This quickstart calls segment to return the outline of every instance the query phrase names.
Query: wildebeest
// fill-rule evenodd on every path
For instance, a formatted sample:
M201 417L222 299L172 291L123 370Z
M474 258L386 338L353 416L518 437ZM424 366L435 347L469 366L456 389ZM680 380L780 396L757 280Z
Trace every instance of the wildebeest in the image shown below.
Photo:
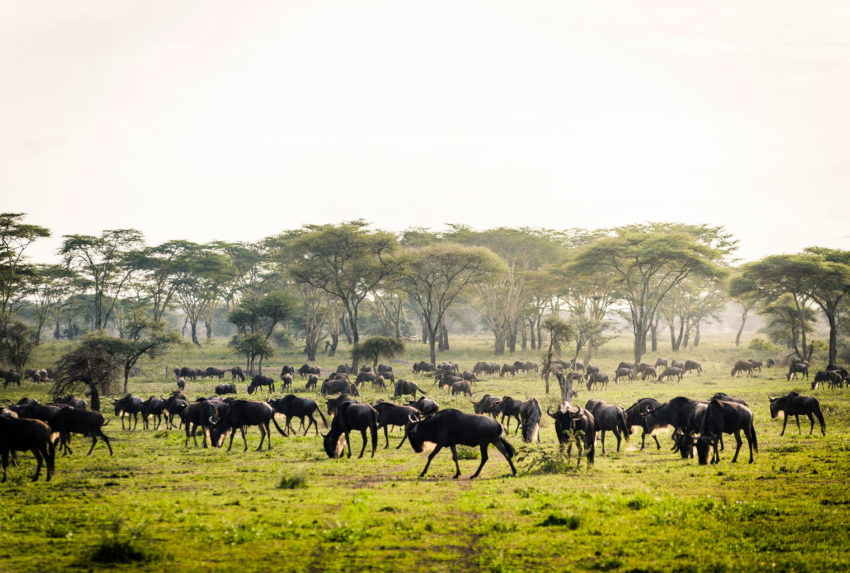
M292 384L292 375L288 373L281 376L282 386L281 384L282 391L291 390ZM309 376L315 376L314 374Z
M308 378L307 382L305 386L305 390L315 390L317 386L318 382L318 376L314 374L310 374Z
M247 387L247 394L253 394L256 390L262 386L269 386L269 393L275 391L274 379L260 374L253 376L251 383Z
M478 380L474 372L468 370L464 370L461 374L462 379L471 383L478 382Z
M775 366L776 364L776 360L773 358L768 358L766 362L765 367L769 368Z
M284 365L281 370L280 375L280 376L282 380L285 375L290 374L288 375L293 376L297 373L296 372L294 367L288 365Z
M473 366L472 372L477 375L480 374L485 374L490 375L499 373L500 367L498 363L490 362L479 361Z
M303 378L309 374L314 374L318 376L321 375L320 367L315 366L311 366L307 364L303 364L298 370L298 374Z
M0 378L3 378L4 382L3 387L6 387L11 384L15 384L20 387L21 385L21 375L16 371L10 370L0 369Z
M201 427L203 432L203 447L207 448L207 434L210 428L218 422L219 411L226 405L222 402L217 400L199 399L198 401L188 404L183 410L180 415L185 429L186 437L184 445L188 447L188 439L191 436L197 448L197 444L195 433L198 427Z
M147 430L149 426L148 417L150 416L154 416L154 430L158 429L162 421L162 415L164 411L166 403L164 400L154 396L151 396L141 404L141 413L143 421L143 428Z
M761 369L763 365L763 362L758 360L750 359L746 360L752 365L754 371L762 372L761 371Z
M451 393L453 396L457 394L463 394L467 396L472 396L472 390L470 386L469 382L464 380L455 382L451 386Z
M385 449L389 447L388 436L388 426L398 426L403 427L407 425L411 419L419 419L421 414L419 410L411 406L405 406L399 405L389 402L380 401L372 405L378 413L378 430L384 428L386 446L385 444ZM405 433L402 439L396 449L401 448L407 437Z
M504 425L505 416L508 420L506 427L506 431L509 431L509 426L512 417L517 421L515 433L518 431L521 424L520 416L520 412L523 402L522 400L513 398L510 396L505 395L496 405L496 411L501 414L500 423Z
M789 370L785 378L789 381L793 378L795 379L797 374L801 374L808 380L809 377L808 372L809 366L807 362L797 362L789 364Z
M88 405L85 399L79 398L73 395L69 395L55 400L56 403L61 404L65 404L69 405L73 408L81 410L84 410L88 409Z
M532 397L521 404L520 415L522 431L522 437L524 442L529 443L535 441L540 441L539 434L539 426L542 415L542 410L536 398Z
M514 365L510 364L504 364L501 369L500 372L500 377L504 377L506 373L507 374L511 374L513 376L517 375L516 374L516 369Z
M226 383L224 384L219 384L215 386L215 393L219 395L233 394L237 393L236 385L233 383Z
M689 427L689 417L698 402L685 397L676 397L654 409L650 410L645 413L645 421L648 428L657 428L667 426L671 426L675 429L685 429Z
M635 363L631 362L628 362L622 361L618 364L617 369L619 369L623 368L631 370L635 370Z
M585 453L588 465L594 464L595 455L595 440L596 436L595 421L591 412L579 407L571 407L569 403L565 403L554 414L547 409L547 414L555 420L555 430L559 443L559 450L562 458L565 446L567 450L567 460L571 457L572 446L574 441L578 449L578 465L580 465L582 454Z
M658 375L655 367L647 365L640 365L645 367L639 370L642 382L646 380L650 377L657 379Z
M31 481L36 481L39 477L43 461L46 466L47 478L49 482L54 471L55 449L55 443L51 441L52 431L45 422L35 419L0 416L0 458L2 462L3 474L2 483L6 483L9 455L19 451L31 451L37 460L37 469Z
M424 477L432 460L443 447L450 447L456 468L455 480L461 475L457 455L457 445L473 446L478 445L481 453L481 461L476 471L470 479L477 477L488 459L488 448L491 443L508 460L513 476L517 473L512 460L516 452L512 445L504 438L501 424L486 416L464 413L454 409L440 411L430 417L420 421L411 420L405 427L405 431L415 452L422 453L425 441L436 444L419 476Z
M84 409L68 408L62 410L53 418L49 424L52 430L60 434L62 446L68 453L72 453L70 446L71 434L76 433L92 436L92 443L87 455L91 454L99 436L107 446L111 456L113 452L108 437L103 433L102 428L105 424L103 415L97 411Z
M197 369L189 367L182 367L177 377L181 377L187 379L196 380L198 376L202 374L202 370L200 373Z
M173 420L174 416L180 416L183 410L188 406L188 402L184 394L178 391L174 391L165 401L165 407L163 412L166 417L166 426L168 430L174 427Z
M712 399L707 406L700 429L700 437L697 443L698 460L701 465L708 463L707 459L709 450L713 448L714 452L712 463L720 462L717 442L722 433L730 433L735 436L737 447L731 463L736 463L742 443L740 433L743 429L750 451L749 463L753 463L753 451L758 452L758 447L756 433L753 423L753 413L747 406L734 402Z
M780 436L784 435L787 423L788 417L792 415L795 417L799 432L801 432L799 420L799 415L806 415L809 419L811 424L810 431L810 436L813 432L814 424L813 414L818 419L822 433L825 437L825 422L817 398L808 396L801 395L796 392L791 392L785 396L779 397L769 397L771 417L775 419L781 410L784 414L783 426Z
M229 370L232 377L232 381L235 381L238 377L243 383L245 379L245 374L240 366L235 366Z
M676 377L678 381L682 380L683 373L682 369L678 367L671 366L666 368L658 377L658 382L662 381L666 377Z
M585 377L586 379L590 377L590 375L594 373L599 372L599 368L596 366L588 364L585 370Z
M424 415L429 416L439 411L439 405L433 400L424 396L415 401L408 401L407 405L415 408L420 411Z
M818 388L819 384L826 383L830 388L843 386L843 379L841 375L838 371L828 370L818 371L814 376L811 386L813 390Z
M130 416L133 420L133 425L132 430L136 429L138 418L138 414L142 412L142 399L127 393L124 397L114 401L114 415L120 416L122 424L122 430L124 430L124 418L125 414L128 416L127 429L130 430Z
M687 374L690 371L696 371L699 376L703 371L702 367L700 362L690 359L685 361L682 367L683 370L683 374Z
M367 382L374 384L376 379L376 375L370 372L360 372L357 376L355 383L358 387Z
M328 379L323 382L321 389L321 394L325 396L331 394L341 393L346 394L350 394L355 396L359 396L359 392L355 384L352 383L345 379Z
M626 410L627 425L631 428L636 426L642 428L641 445L641 451L645 446L645 436L650 434L655 441L658 449L661 449L657 437L654 433L657 428L648 425L646 421L646 413L659 407L662 404L653 398L642 398Z
M378 412L371 405L349 402L345 402L339 406L337 414L335 415L328 433L323 436L323 443L325 451L330 458L339 458L344 448L342 441L343 436L348 447L348 457L351 458L350 432L358 429L361 433L363 443L361 451L358 457L362 459L367 443L367 430L371 432L372 442L372 448L371 457L374 457L377 445Z
M675 359L670 362L670 367L674 367L684 369L684 363L683 361L675 360Z
M619 367L615 372L615 383L619 383L620 378L627 378L630 380L634 380L634 372L631 368Z
M350 373L350 367L346 364L341 364L336 368L335 372L337 373L346 374Z
M349 396L345 395L340 395L339 397L330 399L327 400L327 412L329 416L335 416L342 404L347 403L358 403L358 400Z
M498 406L501 400L500 398L487 394L485 394L477 403L472 400L470 400L473 406L474 413L483 415L488 414L492 416L494 420L499 412Z
M318 424L312 414L318 413L327 428L327 421L315 401L305 398L300 398L292 394L288 394L282 398L273 400L269 402L275 411L286 417L286 427L295 432L291 422L291 418L299 418L300 422L299 430L304 427L304 419L308 418L309 420L304 431L305 436L308 432L310 427L315 426L315 431L318 436Z
M617 440L617 452L619 452L621 443L621 433L627 442L632 431L627 422L627 416L625 411L622 407L604 402L604 401L596 399L590 399L584 408L592 413L594 418L596 430L602 434L600 436L602 447L603 456L605 453L605 432L610 431L614 434Z
M426 392L420 388L413 382L408 382L401 379L395 384L394 397L397 399L404 395L412 395L415 400L416 394L418 392L426 396Z
M205 377L211 378L214 377L219 379L223 379L225 372L224 370L214 367L207 367L204 372Z
M516 361L513 365L517 373L521 372L526 374L532 371L536 373L540 370L538 364L530 361Z
M731 376L736 378L738 374L742 372L747 372L747 377L750 377L753 373L754 367L752 363L748 360L739 360L735 362L735 363L731 371Z
M393 374L393 368L391 365L383 364L379 364L377 368L376 372L378 375L382 375Z
M415 374L432 372L435 370L435 366L431 363L423 361L419 361L421 362L414 363L412 368Z
M219 446L219 439L229 431L231 431L228 452L232 447L232 443L237 429L241 431L244 447L243 451L247 451L246 426L258 425L261 435L261 441L256 451L260 451L268 435L268 449L271 450L271 440L270 423L274 423L275 427L282 436L288 437L287 433L280 427L274 417L274 409L269 403L258 401L233 400L228 406L224 414L219 417L217 423L212 426L210 430L211 443L215 446Z
M21 418L26 418L37 419L49 424L53 417L64 407L69 407L65 404L60 405L40 404L36 399L22 398L15 404L9 406L9 409L17 414Z
M182 378L178 378L176 381L176 385L178 389L182 391L183 390L185 389L185 380Z
M588 392L597 385L601 385L603 389L607 389L608 381L609 383L608 375L602 372L596 371L587 376L587 386Z

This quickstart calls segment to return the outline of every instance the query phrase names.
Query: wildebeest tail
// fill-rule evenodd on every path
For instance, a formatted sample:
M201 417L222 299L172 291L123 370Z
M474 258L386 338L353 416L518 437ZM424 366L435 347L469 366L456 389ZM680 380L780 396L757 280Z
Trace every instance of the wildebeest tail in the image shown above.
M506 440L504 436L500 436L499 439L502 446L508 453L511 458L516 455L516 451L514 447Z
M813 412L817 418L819 422L823 435L825 435L825 428L826 426L824 418L818 403L816 403Z
M322 413L320 408L316 408L317 413L319 414L322 420L325 427L328 427L328 424L326 419Z
M49 440L48 455L46 462L47 467L51 475L55 470L55 454L57 443L61 440L59 439L54 440Z
M414 384L414 385L418 391L422 393L423 395L427 395L427 393L419 387L417 386L419 385Z
M757 454L758 452L758 445L756 431L754 427L755 426L751 424L750 431L751 432L753 449Z
M631 426L628 423L627 417L624 411L620 410L618 413L618 424L620 429L623 433L626 440L628 441L632 432Z
M279 433L285 437L288 437L288 434L280 427L275 418L273 414L272 416L272 421L279 432Z

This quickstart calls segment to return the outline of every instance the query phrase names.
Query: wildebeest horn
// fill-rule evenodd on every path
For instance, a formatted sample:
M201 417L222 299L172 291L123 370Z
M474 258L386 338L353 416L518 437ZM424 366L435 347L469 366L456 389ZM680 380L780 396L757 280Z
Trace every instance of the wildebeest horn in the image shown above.
M408 419L411 424L414 424L418 422L418 420L414 419L412 415L408 415Z
M551 411L551 407L547 407L547 409L546 411L548 415L554 419L555 417L555 416L551 414L550 409Z
M214 425L217 424L217 420L214 416L210 416L209 419L210 423Z

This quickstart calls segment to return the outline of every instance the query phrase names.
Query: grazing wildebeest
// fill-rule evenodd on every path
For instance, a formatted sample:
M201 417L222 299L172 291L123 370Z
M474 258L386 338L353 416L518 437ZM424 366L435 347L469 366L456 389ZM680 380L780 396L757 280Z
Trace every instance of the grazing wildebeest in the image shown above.
M682 380L683 373L682 369L678 367L671 366L666 368L658 377L658 382L662 381L666 377L676 377L678 381Z
M697 403L698 402L685 397L676 397L654 409L650 410L645 413L645 421L648 428L658 428L666 426L671 426L675 429L687 429L689 426L689 418Z
M59 404L65 404L69 405L73 408L81 410L88 410L88 403L84 399L76 397L74 395L70 395L56 400L55 402Z
M452 396L459 394L463 394L471 397L473 392L472 391L469 382L463 381L454 382L451 386L451 392Z
M585 370L585 377L587 380L590 376L590 375L594 373L599 372L599 367L588 364Z
M670 367L674 367L683 369L684 367L684 363L683 361L675 360L675 359L670 361Z
M143 421L143 428L147 430L149 426L148 417L150 416L154 416L154 430L158 429L162 421L162 415L164 411L166 403L163 399L153 396L151 396L141 404L141 414Z
M304 419L308 417L309 421L304 430L304 436L308 433L310 427L315 426L315 431L318 436L318 424L312 414L318 413L322 420L326 428L327 426L327 421L315 401L305 398L300 398L292 394L288 394L282 398L273 400L269 402L275 411L286 417L286 427L295 433L295 431L291 423L291 418L299 418L300 422L299 432L305 425Z
M342 404L347 403L359 403L356 399L346 395L340 395L339 397L330 399L327 400L327 412L329 416L335 416L339 410Z
M488 414L492 416L495 419L499 411L498 407L501 400L500 398L487 394L485 394L477 403L472 400L469 401L473 404L474 413L483 415Z
M494 362L490 362L478 361L474 366L472 372L477 375L481 374L485 374L489 375L498 374L500 370L499 364Z
M0 378L4 379L3 387L6 387L10 384L16 384L19 388L21 385L21 375L16 371L10 370L0 369Z
M355 383L358 387L367 382L374 384L376 379L376 375L370 372L360 372L357 376Z
M236 387L234 383L226 383L224 384L219 384L215 386L215 393L219 395L234 394L238 393Z
M386 385L385 380L383 376L377 376L374 382L372 383L373 389L375 388L386 389Z
M516 367L510 364L504 364L501 369L500 372L500 377L504 377L506 373L507 374L511 374L513 376L517 375L516 374Z
M811 386L813 390L818 388L821 383L826 383L830 388L843 386L843 379L840 373L836 371L828 370L826 371L818 371L814 376Z
M682 365L683 374L687 374L690 371L696 371L698 375L702 373L703 369L702 368L701 363L694 360L685 360L683 367Z
M323 382L321 389L321 394L325 396L331 394L341 393L344 394L350 394L355 396L359 396L359 392L355 384L352 383L345 379L328 379Z
M667 366L668 368L668 361L667 359L662 357L658 357L654 366L657 368L662 367L666 368Z
M796 392L791 392L785 396L779 397L769 397L771 417L775 419L781 410L784 414L783 426L780 436L784 435L787 423L788 417L792 415L795 417L799 432L801 432L799 420L799 415L806 415L809 419L811 424L810 431L810 435L813 433L814 423L813 413L817 418L823 435L825 436L825 422L817 398L801 395Z
M605 432L610 431L614 434L617 440L617 452L619 452L621 441L621 432L626 441L629 441L629 437L632 431L627 422L627 416L625 410L620 406L609 404L601 400L595 399L590 399L584 408L592 413L594 418L596 430L601 433L601 440L603 456L605 453Z
M325 451L330 458L336 458L340 457L345 446L348 445L348 457L351 458L350 432L358 429L361 433L363 443L361 451L358 457L362 459L367 443L367 430L371 432L372 442L372 448L371 457L374 457L377 446L378 435L377 431L378 425L378 412L371 405L349 402L345 402L339 406L337 414L335 415L328 433L323 436L323 443ZM345 445L341 442L344 436Z
M245 374L240 366L237 366L230 369L230 372L232 376L232 382L238 377L243 383L245 379Z
M602 386L603 389L607 389L608 381L609 383L608 375L602 372L597 371L590 374L587 379L587 387L588 391L589 391L598 384Z
M125 396L114 402L114 415L120 416L122 424L122 430L124 430L124 415L128 415L127 428L130 431L130 417L133 417L133 425L132 430L136 429L138 419L137 416L142 410L142 399L127 393Z
M739 432L743 431L747 439L750 452L749 463L753 463L753 451L758 452L758 447L756 434L753 424L753 413L747 406L734 402L712 399L707 406L699 431L701 435L697 443L698 460L701 465L708 463L708 451L713 448L712 464L720 461L717 442L722 433L734 434L737 446L731 463L736 463L742 442Z
M253 377L251 382L247 388L247 394L253 394L260 386L268 386L269 393L275 391L274 379L273 378L258 374Z
M388 402L380 401L372 405L378 413L378 430L384 429L386 445L385 449L389 447L388 436L388 426L399 426L403 427L407 425L411 418L419 420L421 416L421 412L417 409L411 406L403 406ZM407 438L405 433L402 439L396 449L400 449Z
M735 363L731 372L731 377L737 377L738 374L742 372L747 372L747 377L750 377L753 373L754 367L751 361L747 360L739 360L735 362Z
M280 427L274 417L274 409L269 403L258 401L234 400L228 404L226 411L210 429L210 438L213 446L219 446L219 439L230 430L229 452L232 447L232 443L237 429L241 431L244 447L243 451L247 451L246 426L258 425L261 435L261 441L256 451L260 451L268 435L268 449L271 450L271 440L270 423L274 423L275 427L282 436L288 437L287 433Z
M281 379L287 374L291 375L289 376L293 376L297 373L294 367L288 365L284 365L281 370L280 375Z
M533 362L527 361L516 361L513 365L517 373L521 372L526 374L532 371L536 373L539 372L539 368L538 364Z
M178 378L176 381L176 385L178 389L182 391L183 390L185 389L185 380L182 378Z
M383 364L379 364L377 368L376 372L378 375L382 375L393 374L393 367L389 365Z
M517 424L515 429L515 433L518 431L521 424L521 421L519 416L523 401L519 399L515 399L506 395L496 404L496 411L501 414L500 423L504 425L505 416L508 420L506 430L509 431L509 425L512 417L516 420Z
M307 375L314 374L318 376L321 375L320 367L315 366L311 366L307 364L303 364L298 370L298 374L303 378Z
M567 447L567 460L571 457L572 446L574 441L578 449L577 466L580 466L582 454L585 453L588 466L594 463L595 453L595 440L596 436L595 421L592 414L588 410L578 407L572 408L568 403L564 403L554 415L547 408L547 414L555 420L555 429L559 444L559 452L563 458L564 448Z
M789 364L789 370L786 376L786 380L796 379L797 373L801 374L808 380L809 377L808 372L809 366L807 362L798 362Z
M424 373L435 372L435 367L432 363L424 362L426 361L421 361L413 364L413 371L415 374Z
M614 382L618 384L621 378L627 378L630 380L634 380L634 371L630 368L619 367L615 372L615 378Z
M405 431L415 452L422 453L425 441L436 444L419 476L424 477L432 460L443 447L450 447L456 468L455 480L461 475L457 455L457 445L473 446L479 445L482 460L476 471L469 479L477 477L488 459L488 448L491 443L507 460L514 476L516 472L512 459L516 452L512 445L504 438L501 424L486 416L464 413L454 409L440 411L430 417L420 421L411 420L405 427Z
M202 374L202 372L199 372L198 369L193 368L189 367L181 367L179 377L186 379L196 380L198 376Z
M657 428L649 426L646 421L646 413L659 407L662 404L653 398L642 398L626 410L627 424L631 429L636 426L642 428L641 445L641 451L645 446L645 436L650 435L655 441L658 449L660 449L660 444L654 432Z
M219 379L223 379L225 372L224 370L214 367L207 367L204 372L205 377L210 378L214 377Z
M530 443L534 441L540 441L539 434L539 426L542 415L542 410L536 398L532 397L524 402L520 409L520 415L522 431L523 442Z
M292 384L292 375L288 373L281 376L282 386L282 391L291 390ZM314 374L309 376L315 376Z
M109 440L106 435L102 432L102 428L105 424L103 415L98 411L83 409L68 408L60 411L51 421L49 425L53 431L59 433L62 446L68 453L73 453L70 447L71 439L71 434L76 433L92 436L92 443L87 455L91 454L99 436L104 442L113 456L113 452Z
M424 396L415 401L408 401L407 405L414 407L424 415L429 416L439 411L439 405L433 400Z
M404 395L412 395L415 400L416 394L418 392L426 396L426 392L420 388L413 382L408 382L401 379L395 384L394 397L397 399Z
M203 432L203 447L207 448L207 434L211 427L218 423L219 410L223 410L226 405L222 402L215 400L202 399L195 402L188 404L180 414L185 429L186 437L184 445L188 446L189 437L191 436L196 447L197 443L195 435L196 430L200 426Z
M464 370L461 374L462 379L471 383L478 382L478 380L474 372L468 370Z
M643 381L647 380L647 378L651 377L657 379L658 375L655 367L648 366L641 371L641 380Z
M308 378L307 382L305 386L305 390L311 390L315 391L318 383L318 376L312 373Z
M750 359L748 361L752 366L754 371L762 372L761 371L761 369L763 365L763 362L758 360Z
M45 422L35 419L0 416L0 458L2 462L3 474L2 483L6 482L7 477L6 473L9 461L9 454L19 451L31 451L37 460L37 469L31 481L37 481L44 460L47 473L47 478L49 482L54 471L55 449L55 443L51 441L52 431Z

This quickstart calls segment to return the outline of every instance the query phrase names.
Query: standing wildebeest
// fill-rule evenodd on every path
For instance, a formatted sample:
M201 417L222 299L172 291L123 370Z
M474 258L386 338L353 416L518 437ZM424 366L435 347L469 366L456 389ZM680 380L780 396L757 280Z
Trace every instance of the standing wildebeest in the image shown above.
M627 422L627 416L625 411L622 407L610 404L598 399L590 399L584 408L593 414L596 430L601 432L601 440L603 456L605 453L605 432L610 431L614 434L617 440L617 452L619 452L621 441L621 432L626 441L629 441L629 437L632 431Z
M4 379L3 387L6 387L10 384L16 384L19 388L21 385L21 374L15 371L0 369L0 378Z
M69 405L73 408L81 410L88 410L88 403L84 399L76 397L73 395L69 395L54 401L58 404L65 404Z
M607 389L608 381L609 383L608 375L602 372L596 371L590 374L587 378L587 387L588 391L589 391L598 384L601 385L603 389Z
M340 457L344 448L342 441L343 436L348 447L348 457L351 458L350 432L354 430L360 430L363 442L362 448L358 457L362 459L368 441L366 431L370 430L372 441L372 449L371 456L373 458L377 447L378 433L378 412L371 405L349 402L345 402L339 406L338 411L331 424L329 432L323 436L323 443L325 451L330 458L336 458Z
M504 430L500 423L485 416L464 413L454 409L441 410L429 418L421 421L410 420L405 430L412 447L418 453L422 453L424 441L435 443L434 449L430 454L420 477L424 477L432 460L442 448L448 446L451 450L456 469L454 480L460 476L456 445L480 446L481 461L476 471L470 479L477 477L488 459L488 447L492 443L509 463L513 476L517 473L512 460L516 452L512 445L503 436Z
M188 402L185 397L181 392L175 391L165 401L165 408L163 412L166 417L166 426L168 430L175 427L173 420L174 416L180 416L184 409L188 406Z
M210 378L214 377L219 379L223 379L225 372L224 370L214 367L207 367L204 372L205 377Z
M540 441L539 436L539 426L542 415L542 410L536 399L533 397L523 403L520 409L520 415L522 431L523 442L530 443L534 441Z
M349 396L345 395L340 395L339 397L330 399L327 400L327 412L329 416L335 416L338 412L343 403L358 403L358 400Z
M99 411L68 408L62 410L53 418L49 424L52 430L60 434L62 446L68 453L72 453L70 446L71 434L76 433L92 436L92 443L87 455L91 454L99 436L106 443L111 456L113 453L108 437L102 432L102 428L105 424L103 415Z
M510 364L504 364L501 369L500 372L500 377L504 377L508 373L515 377L516 374L516 367Z
M649 426L646 421L646 413L661 406L661 403L652 398L642 398L626 410L627 424L631 429L636 426L642 428L641 445L641 451L645 446L645 436L650 434L655 441L658 449L660 449L660 444L654 432L657 428Z
M351 371L350 367L346 364L341 364L336 368L335 372L341 374L349 374Z
M763 362L758 360L750 359L748 361L752 366L754 371L762 372L761 371L761 369L763 365Z
M178 389L182 391L183 390L185 389L185 380L182 378L178 378L176 381L176 385Z
M154 430L158 429L162 421L162 415L166 404L165 400L159 398L154 396L151 396L141 404L141 413L143 421L143 428L147 430L149 426L148 417L150 416L154 416Z
M662 367L668 367L668 361L667 359L662 357L658 357L654 366L657 368Z
M673 367L683 369L684 367L684 363L683 361L675 360L675 359L670 361L670 367Z
M236 366L232 368L231 367L230 372L232 377L232 381L236 381L237 376L243 383L245 379L245 375L241 367L242 366Z
M183 367L180 369L180 373L179 377L186 379L196 380L199 375L202 375L202 372L197 369L189 367Z
M712 399L707 406L699 431L701 435L697 444L698 460L701 465L708 463L707 459L709 450L713 448L714 454L712 458L712 463L718 463L720 459L718 449L717 440L724 433L734 434L737 445L732 463L736 462L742 443L740 433L743 429L750 451L749 463L753 463L753 451L758 452L758 447L756 434L753 424L753 413L747 406L734 402Z
M37 469L31 481L36 481L39 477L43 459L45 463L47 472L47 481L50 481L54 469L55 447L51 439L52 431L44 421L34 419L0 416L0 458L2 462L3 474L2 483L6 482L6 474L9 461L9 454L18 451L31 451L37 460Z
M789 364L789 370L786 376L787 380L795 379L798 373L803 375L808 380L809 377L808 372L809 366L807 362L802 361Z
M251 382L247 388L247 394L253 394L260 386L269 386L269 393L275 391L274 379L273 378L257 374L253 377Z
M311 390L315 391L318 383L318 376L314 374L310 374L308 378L307 382L305 386L305 390Z
M281 370L280 376L282 380L285 375L290 374L288 375L293 376L297 373L296 372L294 367L288 365L284 365Z
M492 416L495 419L499 411L498 407L501 400L497 397L485 393L481 400L477 403L471 400L470 401L473 406L474 413L483 415L488 414Z
M419 419L422 412L411 406L406 406L398 405L393 403L380 401L372 405L378 413L378 430L384 429L386 445L385 449L389 447L388 436L388 426L399 426L403 427L407 425L411 419ZM407 438L406 432L396 449L400 449Z
M619 367L615 372L615 378L614 382L618 384L621 378L627 378L630 380L634 380L634 372L631 368Z
M196 430L200 426L203 432L203 447L207 448L207 434L211 427L218 423L219 409L223 409L225 404L217 400L209 400L201 398L197 401L187 405L180 414L185 429L186 437L184 445L188 447L188 439L191 436L196 447L197 443L195 435Z
M360 372L357 376L355 383L358 387L362 385L366 382L368 382L374 385L376 379L376 375L370 372Z
M270 422L274 423L275 427L282 436L288 437L285 431L281 429L274 417L275 411L271 405L265 402L255 401L233 400L229 405L226 411L210 429L210 438L213 446L219 446L219 439L229 431L231 432L228 451L232 449L232 444L237 428L241 431L244 447L243 451L247 451L246 426L258 425L261 435L261 441L256 451L260 451L268 434L268 449L271 450L271 441Z
M555 420L555 429L559 444L559 451L562 458L565 445L567 449L567 460L571 457L572 446L575 441L578 451L577 466L580 466L582 455L585 451L588 466L594 463L595 453L595 440L596 436L595 421L591 412L580 407L570 408L569 403L564 403L560 409L553 415L547 408L547 414Z
M427 394L413 382L408 382L401 379L395 384L394 398L399 398L404 395L412 395L415 400L417 391L425 395Z
M435 371L435 367L432 363L421 361L413 364L413 373L417 374L422 373L426 373Z
M466 370L464 370L461 374L462 379L471 383L478 382L478 380L474 372Z
M236 387L234 383L225 383L223 384L219 384L215 386L215 393L219 395L234 394L238 393Z
M641 370L641 380L643 381L647 380L647 378L651 377L657 380L658 376L657 372L655 367L647 366Z
M817 398L801 395L796 392L792 392L787 395L782 397L769 397L771 417L775 419L781 410L784 414L783 426L780 436L784 435L787 423L788 417L792 415L795 417L799 432L801 432L799 420L799 415L806 415L811 422L810 435L812 434L814 426L814 421L813 414L817 417L823 435L825 436L825 422Z
M658 382L662 381L666 377L676 377L681 383L683 374L683 370L679 367L670 366L666 368L658 377Z
M843 379L839 371L827 370L825 371L818 371L814 376L811 386L813 390L818 388L820 383L826 383L830 388L843 386Z
M463 394L471 397L473 392L472 391L469 382L465 381L458 381L451 384L451 392L452 396L459 394Z
M282 398L273 400L269 402L275 411L286 417L286 427L295 433L295 431L291 423L291 418L300 418L300 424L299 430L305 426L304 419L308 418L309 420L304 431L305 436L308 432L310 427L315 426L315 431L318 436L318 424L312 414L318 413L327 428L327 421L319 409L317 403L310 399L297 397L291 393Z
M538 364L533 362L527 361L515 361L514 365L513 365L517 373L521 372L526 374L532 371L536 373L539 372L539 368Z
M328 379L323 382L321 389L321 394L324 396L337 393L348 394L359 396L359 392L355 384L351 383L346 379Z
M506 395L498 403L496 407L497 412L501 415L500 424L504 424L505 417L507 416L508 420L506 428L506 431L509 431L509 425L512 417L516 420L517 424L515 429L515 433L518 431L521 424L520 416L520 411L523 404L523 400L516 399Z
M742 372L747 372L747 377L750 377L753 373L754 367L751 361L745 360L738 360L734 365L731 371L731 376L736 378L738 374Z
M114 414L121 417L122 425L122 430L124 430L124 415L127 414L128 418L127 425L127 429L130 430L130 418L132 415L133 423L132 431L136 429L138 418L137 419L138 414L142 412L142 399L127 393L124 397L114 402Z
M594 373L599 372L599 367L588 364L585 370L585 377L586 379L590 377L590 375Z
M433 400L424 396L415 401L408 401L407 405L411 406L415 408L424 415L429 416L439 411L439 405Z
M675 429L683 430L689 428L689 419L697 403L697 402L685 397L676 397L654 409L650 410L645 413L645 422L648 428L658 428L666 426L671 426Z
M320 367L315 366L311 366L307 364L303 364L298 370L298 374L303 378L309 374L314 374L318 376L321 375Z
M292 384L292 375L288 373L281 376L282 386L282 391L291 390ZM310 375L311 377L316 375Z
M698 375L702 373L703 369L702 368L701 363L694 360L686 360L682 366L683 374L687 374L690 371L696 371Z

